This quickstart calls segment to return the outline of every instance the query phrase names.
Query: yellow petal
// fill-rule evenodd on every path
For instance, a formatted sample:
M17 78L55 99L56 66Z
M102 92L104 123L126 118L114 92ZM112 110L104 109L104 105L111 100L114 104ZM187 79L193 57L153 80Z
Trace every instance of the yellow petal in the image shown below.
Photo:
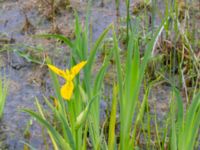
M76 76L85 65L87 62L88 61L83 61L78 64L71 68L70 73L72 75L72 79Z
M72 75L68 69L66 69L66 80L68 81L72 81L73 80L73 76Z
M52 65L48 64L48 67L54 72L64 78L66 78L66 74L65 71L61 70L56 67Z
M70 82L66 82L66 84L64 84L61 88L61 92L60 90L61 94L61 95L64 99L69 100L71 99L73 93L74 85L72 81L68 81Z

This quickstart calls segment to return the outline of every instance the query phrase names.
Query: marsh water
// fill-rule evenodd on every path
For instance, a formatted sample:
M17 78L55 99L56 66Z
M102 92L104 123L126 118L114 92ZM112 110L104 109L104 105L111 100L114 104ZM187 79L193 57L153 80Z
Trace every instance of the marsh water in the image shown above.
M69 50L67 47L50 40L37 38L33 37L33 35L44 33L59 32L73 39L74 16L73 11L62 9L60 8L53 25L51 20L50 20L44 15L48 14L48 8L38 8L35 0L0 0L0 48L3 50L0 54L0 72L6 74L9 81L9 93L5 107L4 115L0 122L0 149L19 150L24 148L24 142L30 143L34 147L39 150L45 149L46 145L51 141L45 139L42 128L38 125L36 121L26 114L21 112L21 108L26 108L35 109L34 103L36 96L45 107L46 107L42 99L44 95L48 97L53 95L53 91L51 87L51 82L49 77L48 70L43 64L46 55L50 56L53 61L60 67L64 67L68 60ZM97 0L92 5L90 21L91 22L92 38L94 42L105 28L111 23L117 20L114 1L110 0L105 0L103 4ZM156 103L159 116L163 116L168 108L170 87L167 85L162 85L152 89L150 97L150 102L152 105ZM72 5L78 12L84 27L84 21L87 8L87 1L72 1ZM120 15L125 17L126 11L125 4L121 0L120 11ZM28 58L32 57L39 61L39 63L34 63ZM106 102L102 102L102 110L104 110L107 106ZM58 31L52 31L55 23ZM27 139L27 130L31 132Z

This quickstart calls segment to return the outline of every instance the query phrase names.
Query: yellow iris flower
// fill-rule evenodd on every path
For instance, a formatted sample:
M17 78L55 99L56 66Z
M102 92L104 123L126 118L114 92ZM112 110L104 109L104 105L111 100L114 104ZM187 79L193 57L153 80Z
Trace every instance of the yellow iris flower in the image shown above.
M64 99L69 100L71 99L73 93L74 87L73 78L74 80L74 78L80 71L85 65L87 62L88 61L83 61L81 62L70 69L71 70L66 69L66 71L60 69L52 65L48 64L48 67L57 74L62 77L66 80L66 83L62 86L60 91L61 93L61 95Z

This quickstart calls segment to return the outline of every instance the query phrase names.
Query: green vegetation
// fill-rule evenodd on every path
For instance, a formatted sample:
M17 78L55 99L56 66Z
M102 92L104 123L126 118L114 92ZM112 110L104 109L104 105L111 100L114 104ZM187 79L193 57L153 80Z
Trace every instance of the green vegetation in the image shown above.
M37 111L33 111L28 108L21 110L27 113L46 129L47 135L50 139L55 150L84 150L88 149L101 150L113 150L117 149L124 150L134 149L187 150L199 148L200 106L200 72L199 57L196 55L198 47L196 40L196 35L191 34L189 31L190 18L185 14L190 13L190 9L183 5L187 2L181 3L177 0L171 2L164 0L165 8L164 14L157 9L156 0L149 1L145 0L135 8L132 13L137 15L132 18L130 10L130 0L125 1L127 12L125 19L121 18L116 27L113 22L102 32L95 42L91 44L90 37L91 33L89 20L90 12L90 7L85 18L84 26L82 26L78 13L74 12L75 20L74 31L75 39L71 40L64 35L58 34L47 34L37 35L36 38L49 38L60 41L70 49L70 54L69 59L66 65L68 69L58 69L50 57L45 57L44 62L49 68L49 73L51 78L54 95L50 98L44 96L44 100L48 108L45 108L36 97L35 104ZM154 108L150 105L149 98L152 88L163 83L167 84L171 89L168 111L163 121L158 120L156 104L154 104ZM111 88L111 101L108 102L109 106L107 112L108 116L103 120L101 120L101 101L105 99L107 85L104 81L108 73L112 68L114 72ZM8 85L5 77L0 82L0 118L2 114L8 89ZM36 64L42 64L38 57L34 57L26 54L26 52L17 52L18 55ZM96 57L104 53L102 61L98 63ZM119 11L120 1L116 0L116 11ZM61 86L59 76L65 79L65 84ZM159 26L156 25L156 16L161 18ZM96 63L101 64L97 71L93 71ZM26 143L28 147L32 148L30 144ZM110 34L109 41L106 40ZM83 62L85 64L80 67Z
M5 104L8 92L8 82L6 78L6 76L0 76L0 120L2 118Z
M165 26L169 23L170 16L166 16L162 23L153 36L146 44L146 48L142 59L140 58L139 45L139 38L140 36L138 32L139 28L139 18L134 25L129 27L128 32L127 54L125 58L126 60L124 65L121 63L119 43L113 25L108 26L94 44L89 53L86 51L89 47L88 42L88 28L81 29L78 16L76 14L76 21L75 30L76 38L73 42L61 35L42 35L39 37L48 37L61 40L71 48L70 64L73 65L84 60L87 60L87 65L83 68L84 76L81 80L80 76L76 77L74 94L70 101L64 101L60 94L60 86L56 75L50 71L53 82L58 107L54 107L46 97L45 100L46 102L51 109L55 118L54 122L50 122L46 118L42 107L37 100L36 105L38 109L39 113L26 109L24 111L35 117L37 121L45 127L51 139L55 149L88 149L88 137L91 141L91 145L93 149L113 149L117 148L124 149L133 149L137 147L136 137L140 125L144 125L142 121L145 114L148 116L150 115L145 113L145 108L148 103L148 94L151 88L150 86L147 90L141 105L137 108L138 102L139 104L138 98L143 82L147 65L151 59L151 55L154 49L159 37L163 31ZM171 104L171 110L169 117L172 124L165 128L167 134L171 131L169 143L164 140L157 128L157 145L153 146L164 150L164 146L160 144L161 140L165 144L170 145L171 149L182 149L182 144L185 143L185 147L194 146L199 127L199 94L191 101L193 102L186 112L187 123L184 120L183 109L183 103L178 90L174 89L176 97L172 102L179 104L177 105ZM112 57L114 58L117 76L116 82L113 88L113 99L111 113L109 123L109 132L107 136L101 129L100 120L100 103L103 93L102 91L103 81L109 62ZM111 28L112 30L113 38L113 45L105 56L101 67L94 77L92 72L92 67L95 63L95 57L97 54L99 46ZM117 103L119 104L119 122L120 124L119 135L116 135L115 130L116 123ZM176 109L178 109L178 122L175 122L176 116ZM151 149L151 141L147 142L147 148ZM150 125L147 132L151 132ZM118 144L116 137L120 138ZM155 118L156 128L158 125ZM186 134L188 139L184 138ZM50 63L49 59L46 63ZM192 124L187 124L192 121ZM59 128L56 124L59 123ZM89 138L86 134L89 133ZM125 65L125 70L123 71ZM166 134L164 138L166 139ZM108 141L106 140L108 136Z
M170 117L171 123L171 128L170 147L172 149L182 149L184 150L193 149L195 148L195 144L197 137L199 129L200 123L199 116L200 118L200 93L199 93L191 100L191 104L188 107L184 115L183 101L181 97L179 92L175 89L174 88L173 95L171 105L171 113L170 111L171 119ZM176 114L176 110L178 110L178 111ZM177 113L177 118L176 115Z

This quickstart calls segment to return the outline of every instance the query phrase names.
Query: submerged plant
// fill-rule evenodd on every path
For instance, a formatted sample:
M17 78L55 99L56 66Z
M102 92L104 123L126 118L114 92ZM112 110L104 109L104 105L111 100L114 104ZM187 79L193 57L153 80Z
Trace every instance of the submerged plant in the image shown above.
M62 86L60 91L61 93L61 95L64 99L69 100L71 99L73 93L74 87L73 81L72 81L74 78L80 71L85 65L87 63L86 61L82 61L82 62L71 68L70 70L66 69L66 71L58 69L58 68L52 65L48 65L49 68L57 74L62 77L66 80L66 83Z
M3 114L5 104L8 92L8 84L7 80L5 76L4 77L0 76L0 120Z

